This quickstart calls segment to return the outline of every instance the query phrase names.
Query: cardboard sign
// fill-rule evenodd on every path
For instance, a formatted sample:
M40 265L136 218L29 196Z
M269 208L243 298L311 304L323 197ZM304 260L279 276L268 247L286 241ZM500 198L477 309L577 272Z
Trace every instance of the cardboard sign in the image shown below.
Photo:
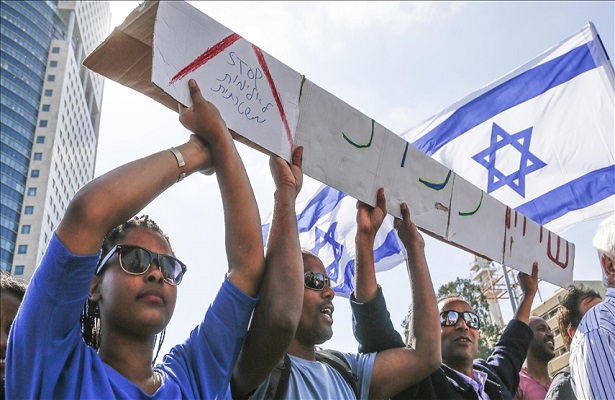
M166 2L148 1L139 6L83 63L89 69L136 90L177 111L177 103L191 105L187 82L191 77L198 82L205 98L214 103L237 139L263 152L272 152L289 160L293 147L304 146L304 174L374 206L377 189L384 186L390 213L400 218L399 206L402 201L408 204L416 224L426 233L476 254L499 262L521 271L530 272L533 260L539 261L541 278L560 286L572 283L574 252L574 245L526 219L525 229L511 223L511 212L509 208L451 171L372 119L313 83L246 40L188 4L180 1Z

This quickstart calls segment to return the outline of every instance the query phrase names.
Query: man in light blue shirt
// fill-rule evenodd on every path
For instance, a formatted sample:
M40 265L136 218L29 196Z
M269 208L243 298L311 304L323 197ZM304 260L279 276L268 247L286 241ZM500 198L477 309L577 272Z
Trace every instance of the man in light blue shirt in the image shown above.
M588 311L583 318L573 338L570 358L572 386L578 399L612 399L615 395L615 237L615 214L600 223L592 244L598 251L603 274L603 284L606 288L605 300Z

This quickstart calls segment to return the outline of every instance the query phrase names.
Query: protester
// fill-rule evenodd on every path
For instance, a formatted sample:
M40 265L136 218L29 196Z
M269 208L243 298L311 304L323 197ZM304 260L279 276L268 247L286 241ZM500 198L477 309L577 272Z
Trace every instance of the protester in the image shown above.
M233 395L249 395L254 399L284 398L293 399L300 398L313 399L386 398L428 375L440 364L438 340L434 340L438 327L437 319L429 316L436 313L435 298L423 251L423 242L410 218L407 206L402 205L403 220L397 220L396 226L399 237L408 248L410 273L412 283L414 304L421 307L417 312L424 317L424 334L417 340L417 349L399 348L372 354L361 354L322 352L316 347L332 337L333 309L332 301L334 297L325 268L321 260L310 252L300 251L294 206L288 203L286 208L274 210L274 214L285 214L280 218L274 216L272 223L272 234L289 237L295 254L290 260L292 265L288 266L297 272L297 257L302 257L299 272L294 278L304 285L297 290L291 280L287 282L286 298L294 308L297 297L301 306L296 330L287 349L288 355L280 367L276 367L257 387L234 382L234 387L241 386L242 392ZM384 192L381 188L377 195L377 206L373 208L359 202L357 214L357 274L363 276L373 274L373 241L386 213ZM335 368L330 362L322 361L323 353L338 359ZM270 246L277 246L270 236ZM269 294L261 291L263 300ZM348 368L355 377L348 377ZM274 249L268 249L268 257Z
M578 399L612 399L615 394L615 214L601 222L593 239L592 245L597 249L603 274L603 284L606 289L605 300L588 310L582 319L572 339L570 360L572 387Z
M209 399L230 397L230 378L256 302L256 296L264 266L260 220L256 203L246 172L233 140L217 109L202 97L196 82L190 79L189 88L194 105L190 108L180 107L180 122L194 133L185 144L123 165L92 181L82 188L72 200L33 277L11 332L7 357L7 398L103 399L120 398L198 398ZM225 229L229 270L216 299L204 314L204 318L183 344L175 346L155 368L153 351L157 335L163 333L173 313L179 284L186 270L185 265L175 257L168 239L150 218L131 218L160 194L187 175L214 166L224 207ZM98 351L87 345L82 338L80 314L85 300L96 303L98 315L95 328L100 326ZM187 219L186 228L194 227L194 221ZM85 326L93 315L84 315Z
M280 157L272 155L270 159L270 167L275 185L273 214L266 255L266 270L259 293L260 300L255 310L245 342L233 373L232 384L233 399L247 398L271 372L286 352L295 334L301 314L303 299L303 263L298 235L288 233L297 231L297 222L295 210L295 202L303 184L302 163L303 148L299 147L293 151L290 164Z
M566 294L560 303L557 312L558 329L563 342L569 352L571 342L574 335L582 318L589 309L602 301L599 293L592 289L581 286L570 285ZM553 378L545 399L550 400L577 400L572 388L570 376L570 367L568 366L558 372Z
M548 362L555 357L554 344L554 336L548 324L543 318L536 316L532 316L529 320L529 327L532 329L534 336L530 344L524 367L520 372L520 383L514 397L515 400L540 400L544 399L551 384L552 380L549 374L548 367Z
M512 399L519 383L519 373L528 350L533 334L528 325L530 309L538 287L538 264L534 263L531 276L520 272L519 281L523 293L521 301L513 319L509 323L488 360L477 359L480 323L478 316L467 301L455 296L446 297L438 302L441 327L441 347L443 364L427 378L395 396L396 399ZM384 306L384 299L380 293L378 298L368 303L362 304L352 303L355 338L360 342L359 350L363 352L379 351L405 345L400 336L394 329ZM421 328L421 321L411 314L410 335L416 335Z
M5 384L5 361L9 332L16 315L24 296L26 289L25 283L21 282L5 271L0 271L0 399L4 400Z

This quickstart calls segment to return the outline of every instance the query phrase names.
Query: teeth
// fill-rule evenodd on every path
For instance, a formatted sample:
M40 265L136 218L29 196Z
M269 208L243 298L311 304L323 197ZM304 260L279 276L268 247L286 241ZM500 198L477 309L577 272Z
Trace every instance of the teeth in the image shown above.
M321 313L323 313L330 316L332 315L332 311L329 309L325 309L321 310Z

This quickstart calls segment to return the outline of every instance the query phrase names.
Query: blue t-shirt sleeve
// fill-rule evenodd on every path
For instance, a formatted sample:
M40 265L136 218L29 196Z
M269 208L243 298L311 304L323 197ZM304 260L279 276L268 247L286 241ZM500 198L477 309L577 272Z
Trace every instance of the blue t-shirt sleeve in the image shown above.
M190 398L215 398L226 397L230 395L229 386L234 367L245 338L252 313L258 299L250 297L237 288L226 278L218 294L206 313L203 321L191 332L187 341L180 345L175 346L163 359L163 367L169 375L173 376L181 387L184 396Z
M368 399L374 363L375 361L376 353L359 354L353 353L342 353L349 364L353 372L358 378L358 386L360 393L362 399Z
M65 361L81 340L80 323L81 310L89 291L89 286L100 255L77 256L70 253L53 233L47 249L31 280L11 330L7 349L6 392L8 398L37 398L45 395L47 383L51 389L62 371Z

